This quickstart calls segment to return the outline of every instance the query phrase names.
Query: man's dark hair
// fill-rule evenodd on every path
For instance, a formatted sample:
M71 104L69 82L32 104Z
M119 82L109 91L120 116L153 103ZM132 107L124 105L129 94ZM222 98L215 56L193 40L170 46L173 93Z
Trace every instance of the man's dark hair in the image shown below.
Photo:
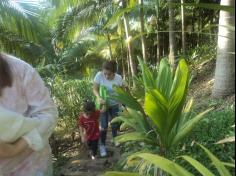
M111 60L109 61L105 61L102 66L102 69L108 70L114 73L118 72L117 71L117 65L116 61Z
M94 112L96 108L95 107L95 103L92 101L85 101L83 107L83 111L86 112Z
M12 75L12 73L9 65L6 60L5 61L3 57L0 52L0 95L1 97L2 90L6 87L11 87L12 85L13 80Z

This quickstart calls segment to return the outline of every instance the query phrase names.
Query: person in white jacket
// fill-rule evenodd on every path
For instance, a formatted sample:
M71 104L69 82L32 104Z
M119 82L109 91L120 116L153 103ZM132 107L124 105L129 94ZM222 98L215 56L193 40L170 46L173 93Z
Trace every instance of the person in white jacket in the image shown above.
M18 138L13 142L8 142L0 140L0 176L52 176L52 164L51 149L49 143L49 138L55 127L57 122L58 112L56 107L50 97L48 89L45 86L41 78L32 66L21 60L12 56L0 52L0 108L1 106L0 116L5 114L5 111L14 113L16 118L30 118L36 123L35 127L29 128ZM0 124L1 131L6 129L11 135L13 122L12 125L6 124ZM8 136L5 136L6 141Z

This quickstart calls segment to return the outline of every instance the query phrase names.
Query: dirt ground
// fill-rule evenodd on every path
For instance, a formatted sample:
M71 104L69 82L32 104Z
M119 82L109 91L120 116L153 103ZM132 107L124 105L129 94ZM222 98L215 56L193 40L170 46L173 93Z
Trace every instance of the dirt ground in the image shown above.
M197 108L204 108L204 106L208 106L210 101L214 101L211 97L213 87L214 83L215 62L215 60L210 60L197 65L197 67L193 68L190 69L192 73L193 77L191 82L190 85L188 93L188 97L192 97L193 98L195 103L194 103ZM235 105L235 94L225 98L223 101L228 103L229 104Z
M64 158L60 158L59 160L64 160L64 163L58 163L60 164L54 167L54 172L55 172L54 176L99 176L106 170L110 170L119 159L120 153L120 149L119 147L115 147L110 141L111 141L111 133L109 130L108 134L107 144L108 156L109 157L102 158L98 156L95 160L91 160L87 149L86 146L79 143L79 139L74 142L70 141L71 145L72 146L66 146L64 150Z

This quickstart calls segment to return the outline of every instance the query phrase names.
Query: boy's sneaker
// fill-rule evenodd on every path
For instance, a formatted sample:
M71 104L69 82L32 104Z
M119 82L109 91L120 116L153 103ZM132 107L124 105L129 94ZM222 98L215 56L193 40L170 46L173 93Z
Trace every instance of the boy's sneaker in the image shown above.
M100 153L101 157L106 157L107 155L106 147L103 145L101 145L100 148Z

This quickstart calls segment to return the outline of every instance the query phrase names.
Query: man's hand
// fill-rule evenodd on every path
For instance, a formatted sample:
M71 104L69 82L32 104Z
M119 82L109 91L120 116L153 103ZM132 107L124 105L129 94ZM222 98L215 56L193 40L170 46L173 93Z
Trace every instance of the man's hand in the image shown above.
M101 105L102 105L106 104L105 100L104 100L100 97L99 96L98 100Z
M14 157L26 150L28 147L28 143L22 138L20 138L20 139L16 141L17 142L11 144L9 143L0 143L0 158L9 158Z
M101 114L102 113L106 112L107 108L106 104L102 104L102 106L100 110Z

